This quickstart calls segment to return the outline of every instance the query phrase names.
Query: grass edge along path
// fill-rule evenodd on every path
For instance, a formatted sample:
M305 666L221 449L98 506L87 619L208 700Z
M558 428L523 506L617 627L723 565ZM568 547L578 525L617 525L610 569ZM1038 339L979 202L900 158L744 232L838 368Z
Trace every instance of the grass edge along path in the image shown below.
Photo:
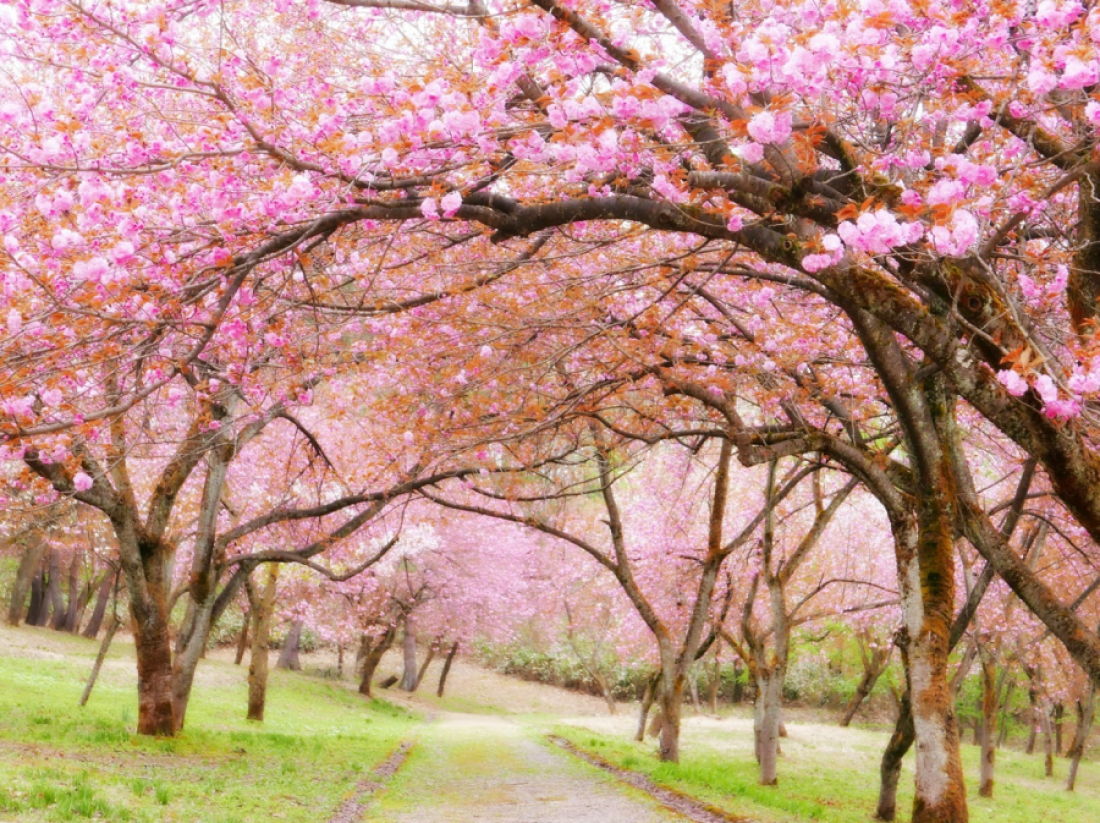
M555 725L552 730L580 750L649 779L659 785L759 823L863 823L870 818L878 788L877 769L870 771L864 749L878 740L859 740L868 733L810 724L791 727L791 750L778 788L759 786L746 725L718 728L711 725L688 728L691 746L678 764L659 762L651 746L577 719ZM995 798L979 798L976 785L978 748L963 745L971 823L1035 823L1041 819L1059 823L1094 823L1100 819L1100 796L1095 783L1097 762L1081 763L1090 769L1089 784L1072 793L1064 791L1064 759L1056 759L1054 779L1042 777L1042 758L1007 749L998 753L998 770L1001 774ZM907 763L899 798L898 823L909 821L912 773ZM832 732L838 736L821 741L813 736Z
M407 760L417 742L410 740L403 742L382 762L371 771L371 776L360 781L350 795L340 806L328 823L359 823L362 819L369 803L374 794L385 787L386 783L397 773Z
M618 766L596 754L585 750L566 738L553 733L545 735L548 741L583 761L610 774L620 781L642 792L669 810L697 823L754 823L750 818L734 815L716 806L704 802L675 788L661 784L638 772Z

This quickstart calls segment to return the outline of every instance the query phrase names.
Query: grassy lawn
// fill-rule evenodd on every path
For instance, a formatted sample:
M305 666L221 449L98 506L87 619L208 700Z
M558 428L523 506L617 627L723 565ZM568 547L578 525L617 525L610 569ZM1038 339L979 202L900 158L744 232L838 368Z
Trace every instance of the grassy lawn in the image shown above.
M885 733L810 723L788 723L791 736L783 741L778 788L757 785L758 770L752 752L751 721L741 716L718 721L695 717L685 723L680 764L659 763L651 741L641 744L630 741L629 722L602 719L557 725L553 731L612 763L647 774L656 781L762 823L795 823L799 821L825 821L829 823L866 823L874 809L878 790L878 763L886 737ZM1054 778L1044 778L1041 755L1026 756L1015 750L1000 750L997 755L995 799L977 797L978 748L964 744L962 755L968 781L968 794L972 823L1094 823L1100 819L1100 763L1083 761L1075 794L1063 790L1068 761L1057 759ZM912 753L907 758L899 793L899 821L908 821L912 800Z
M381 701L366 702L340 685L281 671L271 673L265 724L245 722L247 668L206 660L200 666L184 733L176 739L153 739L136 736L136 689L132 646L118 642L110 655L88 706L81 710L77 704L98 646L95 642L42 629L0 629L0 821L62 821L89 818L117 821L194 821L225 823L267 820L325 821L366 773L420 724L415 716Z

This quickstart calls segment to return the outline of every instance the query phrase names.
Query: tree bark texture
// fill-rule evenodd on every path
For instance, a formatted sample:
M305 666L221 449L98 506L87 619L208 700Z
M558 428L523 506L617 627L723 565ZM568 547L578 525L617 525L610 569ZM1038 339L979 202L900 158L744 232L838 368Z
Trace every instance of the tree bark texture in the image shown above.
M40 567L46 547L45 540L33 537L28 540L20 560L13 586L7 618L8 625L18 626L26 613L28 616L28 623L32 622L29 614L24 611L27 604L27 598Z
M845 710L839 725L848 728L863 702L871 695L878 680L888 665L892 646L887 646L883 648L875 648L868 650L861 649L864 669L861 679L851 700Z
M897 793L903 759L915 741L915 733L909 691L906 687L899 700L899 711L894 731L884 752L880 767L881 782L878 802L874 818L885 821L892 821L896 819Z
M760 771L759 784L769 786L778 785L778 766L782 693L785 671L777 668L757 677L757 701L760 706L758 713L759 725L755 730Z
M418 689L436 654L437 648L434 643L429 649L428 653L423 663L418 670L414 691Z
M367 635L363 635L363 645L364 653L361 661L362 671L359 689L359 693L367 697L372 697L372 682L377 668L386 652L391 648L396 637L397 631L396 626L392 626L379 638L372 638Z
M83 706L87 704L114 636L121 622L117 617L112 616L111 620L108 625L107 631L102 642L87 683L81 697L79 705Z
M637 727L634 739L640 743L644 740L648 715L655 700L660 676L659 674L652 677L647 680L640 704L639 714Z
M77 633L79 627L78 624L82 607L82 602L87 596L87 591L82 589L80 582L83 558L80 552L74 552L70 566L68 584L68 602L62 629L71 633Z
M1084 700L1078 702L1077 706L1078 720L1073 740L1068 753L1070 760L1070 766L1066 786L1067 791L1074 791L1080 762L1085 751L1088 737L1094 721L1096 697L1096 688L1090 684L1088 693Z
M105 574L100 583L95 604L92 615L82 634L85 637L93 639L98 636L118 573L111 568Z
M249 631L252 620L251 610L243 614L242 621L242 625L238 639L235 655L234 664L239 665L241 664L246 651L248 647L249 635Z
M249 689L247 719L262 722L264 717L269 661L268 659L270 632L277 588L278 568L277 564L269 564L266 583L262 592L256 592L254 586L249 585L250 612L253 617L252 643L248 681Z
M437 697L443 698L446 682L459 647L459 642L455 641L451 646L445 659L438 683L437 690Z
M35 572L31 580L31 596L25 623L30 626L41 626L43 612L48 613L48 604L45 597L45 574L40 564L39 568Z
M980 741L980 768L979 795L983 797L994 797L994 773L996 749L998 697L996 683L996 669L995 660L986 652L981 655L981 670L982 690L981 711L982 719Z
M400 683L400 688L409 692L415 691L417 684L417 649L415 625L411 615L406 615L404 621L403 648L403 671Z
M301 635L305 622L296 619L292 622L275 668L296 671L300 671L301 667L299 656L299 647Z

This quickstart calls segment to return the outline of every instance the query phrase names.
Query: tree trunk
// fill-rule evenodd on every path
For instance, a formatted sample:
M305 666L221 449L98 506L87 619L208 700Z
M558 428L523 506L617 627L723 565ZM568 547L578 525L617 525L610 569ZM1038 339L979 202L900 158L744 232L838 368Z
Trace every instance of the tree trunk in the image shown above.
M242 621L242 625L237 644L235 655L234 664L239 666L242 662L248 645L249 637L249 630L252 620L251 610L243 614Z
M297 619L292 622L275 668L296 671L302 670L299 658L299 647L301 634L304 625L304 621Z
M417 648L415 627L411 615L407 615L404 620L403 653L403 671L400 683L400 688L409 692L415 691L417 684Z
M13 586L12 593L7 619L8 624L12 626L18 626L23 617L28 594L31 590L33 582L36 578L46 546L45 541L37 538L30 538L21 558ZM30 613L27 614L27 622L31 623Z
M894 731L884 752L880 767L881 784L878 802L874 818L885 821L893 821L896 817L897 793L903 759L914 743L915 733L909 691L905 688L899 700L899 710Z
M757 702L760 706L756 714L759 718L759 727L755 730L757 757L760 767L759 784L770 786L778 784L778 765L781 712L782 707L781 692L784 678L782 671L773 671L765 674L758 673Z
M1054 747L1053 749L1053 733L1051 719L1050 709L1045 706L1040 715L1040 719L1043 735L1045 767L1045 776L1053 778Z
M114 636L121 622L117 617L112 616L89 677L88 681L81 697L79 705L83 706L87 704Z
M1009 680L1005 690L1003 698L999 700L1000 711L999 728L998 736L996 744L997 748L1002 748L1005 744L1007 740L1009 731L1010 707L1015 688L1015 681Z
M359 689L359 693L367 697L372 697L371 685L376 670L386 652L391 648L396 636L397 631L396 626L391 626L382 637L375 641L367 635L363 636L362 676Z
M720 661L716 655L712 665L711 677L708 686L708 701L710 708L711 714L717 715L718 711L718 694L720 686L720 677L721 673L720 666Z
M55 550L50 553L49 581L47 589L47 594L52 610L52 617L49 624L52 629L59 631L64 629L67 612L61 584L62 578L60 563L61 559L60 552Z
M982 712L979 794L983 797L993 797L994 789L994 773L996 746L998 701L996 683L996 666L991 654L983 649L981 657L982 697L981 706Z
M915 536L911 530L898 539L898 572L901 601L908 638L910 699L916 740L915 793L911 823L968 823L968 812L955 713L948 677L948 657L950 650L950 632L954 611L954 530L945 493L950 486L950 478L943 478L944 488L921 493L918 508L918 529Z
M72 633L77 633L78 625L82 597L86 594L81 592L80 579L83 558L81 552L74 552L70 567L68 586L68 603L62 630Z
M30 626L41 626L43 612L48 612L48 604L45 597L45 576L41 564L35 572L31 580L31 596L25 623Z
M1039 729L1041 724L1041 712L1038 687L1038 681L1040 669L1025 664L1023 668L1028 680L1029 722L1030 727L1026 753L1031 755L1034 751Z
M254 586L248 584L248 593L253 623L252 642L248 680L249 689L247 719L262 722L264 717L269 664L268 660L270 632L276 594L278 573L278 564L268 564L267 582L261 594L256 592Z
M436 653L436 647L434 644L428 648L429 650L424 662L419 669L417 673L416 682L413 691L418 689Z
M95 606L91 618L83 633L84 637L94 639L98 634L101 627L115 582L118 573L111 568L104 576L100 584Z
M873 687L874 683L869 681L869 676L870 672L865 670L853 696L846 708L839 723L839 727L848 727L865 699L869 696L870 692Z
M57 552L52 547L47 549L43 562L43 568L41 574L41 600L37 618L34 625L44 627L49 625L54 602L51 592L52 581L57 577L52 573L57 563Z
M608 683L606 677L597 669L593 669L593 676L608 709L609 715L614 716L618 713L612 689Z
M1065 708L1061 702L1055 704L1053 716L1054 720L1055 740L1055 754L1062 757L1063 751L1063 726L1064 722Z
M640 706L638 722L634 739L639 742L645 741L644 740L648 715L656 697L659 679L659 674L647 679Z
M163 615L149 614L145 616L144 625L140 625L134 633L138 673L138 694L139 712L138 733L145 735L170 736L177 732L175 705L173 694L172 648L168 624ZM134 615L134 622L136 626L142 623L141 617Z
M684 676L673 676L665 678L660 698L662 721L660 734L659 753L659 759L664 762L679 763L679 749L684 683Z
M1079 765L1086 747L1088 736L1091 730L1095 714L1096 688L1090 682L1088 694L1084 701L1078 701L1077 707L1078 719L1074 737L1068 755L1071 759L1069 772L1066 787L1066 791L1074 791Z
M459 647L459 642L455 641L448 652L440 676L437 689L437 697L442 698L444 694L445 684Z

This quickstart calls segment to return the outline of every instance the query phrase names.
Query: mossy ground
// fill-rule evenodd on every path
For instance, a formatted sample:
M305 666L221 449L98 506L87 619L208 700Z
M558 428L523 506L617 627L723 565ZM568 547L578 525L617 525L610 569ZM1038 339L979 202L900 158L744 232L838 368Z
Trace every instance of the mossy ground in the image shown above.
M420 724L413 714L380 701L368 702L339 684L281 671L272 672L265 723L246 722L246 668L211 660L202 662L184 733L174 739L155 739L135 735L136 699L132 645L116 644L88 705L82 709L77 704L99 644L43 629L0 629L0 821L65 821L91 818L114 821L179 821L213 823L326 820L360 779Z

